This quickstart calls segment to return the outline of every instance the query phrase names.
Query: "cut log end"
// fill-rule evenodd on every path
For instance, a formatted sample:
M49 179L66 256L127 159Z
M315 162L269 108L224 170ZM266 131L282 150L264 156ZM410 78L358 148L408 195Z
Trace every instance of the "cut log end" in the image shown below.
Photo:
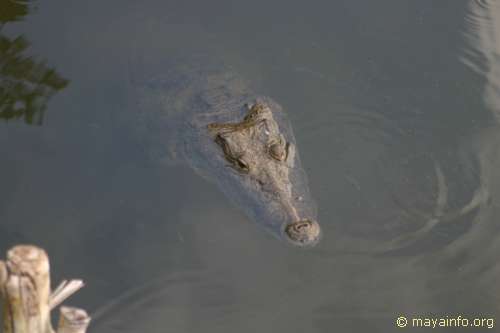
M12 274L18 274L28 272L32 272L36 274L47 274L49 271L49 260L47 255L45 251L38 247L30 245L18 245L10 249L7 253L7 264Z
M58 328L57 333L81 333L85 332L89 324L91 319L85 310L73 307L63 306L60 309L60 319Z

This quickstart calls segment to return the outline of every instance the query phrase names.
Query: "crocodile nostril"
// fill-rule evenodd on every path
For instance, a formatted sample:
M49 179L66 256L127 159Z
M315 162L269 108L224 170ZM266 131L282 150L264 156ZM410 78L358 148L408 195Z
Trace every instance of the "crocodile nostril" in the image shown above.
M285 228L285 233L290 241L295 245L306 246L310 246L315 245L318 241L321 233L319 224L315 221L309 220L303 220L295 222L289 223Z

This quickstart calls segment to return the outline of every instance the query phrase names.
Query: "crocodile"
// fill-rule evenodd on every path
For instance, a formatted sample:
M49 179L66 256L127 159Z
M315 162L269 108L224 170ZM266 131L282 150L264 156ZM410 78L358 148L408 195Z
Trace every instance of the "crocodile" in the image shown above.
M230 67L224 64L200 65L204 62L190 60L169 64L165 71L135 74L132 79L140 116L135 125L141 129L142 137L152 158L160 160L180 162L189 166L198 174L217 185L224 194L251 219L280 239L297 246L312 246L318 243L321 233L317 218L317 209L310 193L306 174L302 168L292 128L281 106L270 97L259 95Z

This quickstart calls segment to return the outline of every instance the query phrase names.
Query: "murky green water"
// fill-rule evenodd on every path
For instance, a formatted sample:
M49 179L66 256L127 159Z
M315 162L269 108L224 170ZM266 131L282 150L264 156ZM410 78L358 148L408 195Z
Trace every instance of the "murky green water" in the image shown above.
M431 331L498 331L500 295L497 282L500 272L499 198L500 182L500 3L494 0L414 1L338 1L320 4L280 2L112 1L100 2L34 1L25 4L2 0L0 8L0 254L17 243L35 243L47 249L52 260L54 279L82 277L88 284L70 303L85 308L95 316L89 332L378 332L423 331L427 328L411 328L414 319L443 318L446 326L466 325L456 318L468 318L468 329L436 327ZM295 249L273 238L249 220L212 185L182 166L169 166L144 160L143 148L121 121L136 108L130 88L130 59L160 49L189 50L202 46L231 64L264 93L282 104L291 120L324 232L321 244L310 250ZM402 315L409 319L407 328L398 328L395 320Z

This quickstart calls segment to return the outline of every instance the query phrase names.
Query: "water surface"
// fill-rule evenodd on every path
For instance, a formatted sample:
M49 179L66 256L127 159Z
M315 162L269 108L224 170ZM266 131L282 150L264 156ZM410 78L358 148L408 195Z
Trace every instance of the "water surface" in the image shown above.
M1 53L0 87L9 87L13 77L36 91L35 104L1 102L0 141L0 252L15 244L29 242L45 247L51 256L54 278L82 277L88 286L69 302L95 313L90 332L400 332L395 320L400 316L424 318L498 318L499 309L500 240L497 222L500 216L500 155L500 6L497 0L411 1L335 1L330 3L150 1L138 3L134 1L78 2L34 2L2 12L0 36L12 46L24 40L26 48L14 54ZM188 51L203 48L229 62L262 92L280 102L290 117L324 232L321 244L310 250L295 249L275 240L233 207L217 189L186 168L147 161L132 128L123 124L136 107L130 85L130 60L172 50ZM48 82L43 70L22 71L4 59L30 59L52 73ZM1 93L19 97L16 88ZM472 333L488 328L468 328ZM435 327L436 332L455 330Z

